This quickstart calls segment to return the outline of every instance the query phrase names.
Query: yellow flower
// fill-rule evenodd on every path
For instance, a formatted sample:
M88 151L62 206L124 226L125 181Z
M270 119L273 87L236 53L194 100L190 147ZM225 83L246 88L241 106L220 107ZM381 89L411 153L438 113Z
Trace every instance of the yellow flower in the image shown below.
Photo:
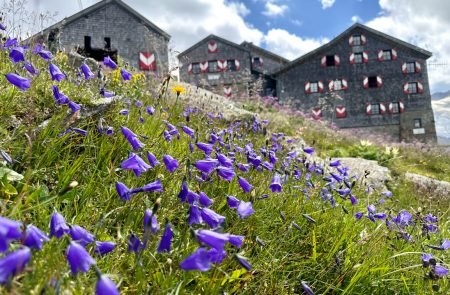
M366 140L361 140L360 143L361 146L371 146L372 144L370 141Z
M185 92L185 88L184 87L180 85L177 85L173 87L172 90L174 92L178 95L176 96L180 95L180 94Z

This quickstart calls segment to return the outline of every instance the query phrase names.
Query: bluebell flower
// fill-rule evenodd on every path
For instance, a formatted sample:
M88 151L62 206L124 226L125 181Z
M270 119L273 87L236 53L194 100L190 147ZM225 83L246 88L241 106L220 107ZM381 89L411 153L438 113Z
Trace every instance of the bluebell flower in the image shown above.
M126 127L123 127L122 125L121 129L122 133L124 136L132 146L135 151L145 146L137 137L138 136L131 131L131 130Z
M50 223L50 237L51 237L55 236L56 238L60 238L65 234L70 232L70 229L66 223L64 217L55 210L53 214L52 215Z
M211 263L221 264L224 258L226 258L227 252L223 249L212 248L208 250L208 258Z
M4 252L8 250L10 241L13 240L17 240L21 239L22 235L20 228L22 225L21 223L7 218L3 217L0 216L0 252Z
M128 243L128 252L133 252L137 253L144 249L145 246L144 245L136 235L132 234L131 233Z
M227 203L229 207L229 208L236 209L237 209L239 204L241 201L235 197L233 196L227 196Z
M127 109L123 109L119 111L119 114L122 115L128 115L129 114L129 110Z
M195 134L195 131L191 128L187 126L182 126L182 128L183 132L187 134L189 136L193 138L194 138Z
M53 95L57 104L68 104L70 100L68 97L61 92L59 90L58 86L54 85L53 84L52 89Z
M70 227L70 234L72 238L72 240L83 246L85 246L90 243L95 241L94 240L94 235L82 227L77 225L74 225Z
M106 91L103 86L101 89L100 87L100 91L99 93L103 96L107 98L109 98L115 96L115 93L110 91Z
M106 56L105 58L104 56L103 64L111 68L111 69L115 69L117 68L117 64L108 56Z
M24 242L23 244L30 248L38 249L38 250L42 249L43 245L43 243L49 241L49 237L42 231L37 227L33 225L29 224L26 229Z
M0 25L0 30L4 30L5 31L7 27L3 24L1 22Z
M188 225L197 224L201 224L203 223L202 212L201 210L196 203L193 203L190 207L189 212Z
M275 174L269 187L270 188L272 192L281 192L282 190L281 179L279 175L277 174Z
M9 73L5 75L6 78L9 82L23 91L24 91L32 86L30 84L31 80L32 79L22 77L14 73Z
M0 154L1 156L7 163L12 165L13 164L13 160L9 154L5 151L4 150L0 150Z
M31 252L29 248L25 247L7 254L0 259L0 285L4 285L8 283L10 279L24 270L26 265L27 265L31 258Z
M158 253L165 252L170 252L171 248L171 243L173 235L173 233L170 222L165 225L165 228L159 245L157 251Z
M155 111L154 107L152 106L148 106L146 107L146 111L149 115L153 115Z
M178 195L178 198L182 201L180 202L185 202L189 191L188 185L186 181L183 181L182 184L181 189Z
M83 63L80 68L83 73L86 80L88 80L94 78L95 76L94 74L86 63Z
M58 82L62 80L66 77L57 66L52 63L50 63L49 66L49 71L51 75L52 80L54 81L54 80L58 81Z
M36 75L40 72L37 70L36 70L32 64L28 62L25 62L24 65L25 69L32 75Z
M118 295L120 294L118 290L116 285L114 283L110 278L103 274L102 274L97 281L96 286L96 295Z
M217 156L217 158L221 165L225 167L231 168L233 165L233 160L227 157L223 154L222 153L218 153Z
M125 69L121 69L120 72L123 79L124 80L126 81L131 80L132 74L126 70Z
M121 182L116 182L116 185L115 185L117 193L118 193L122 201L126 201L130 200L132 193L131 191L126 185Z
M200 192L199 195L199 200L200 204L204 207L208 207L212 205L213 204L213 200L210 199L204 192Z
M95 245L94 252L99 255L101 256L105 255L110 252L114 250L117 244L111 241L95 241Z
M87 136L88 132L87 130L82 129L74 127L71 127L73 128L69 128L74 132L80 134L84 136Z
M9 38L5 41L4 46L4 47L9 48L16 46L18 46L18 43L17 38Z
M81 106L78 104L72 101L69 101L68 105L72 112L73 113L75 113L81 109Z
M208 174L212 172L218 165L219 164L218 160L214 159L206 159L204 160L198 160L194 165L197 169L203 172Z
M247 258L244 257L238 254L235 254L234 256L237 260L241 266L242 266L248 271L250 271L252 268L252 266L247 259Z
M92 264L96 264L95 260L88 253L83 246L76 242L72 241L69 246L67 250L67 260L70 266L72 274L76 274L79 272L87 272L90 268Z
M163 187L160 179L159 179L155 181L147 184L142 187L142 191L145 192L163 192Z
M207 271L211 268L211 264L210 257L207 250L205 248L201 247L196 250L196 251L186 258L180 263L180 268L184 270L190 270Z
M124 169L133 170L133 171L137 177L138 177L149 169L152 167L146 163L140 156L134 153L131 153L128 159L124 160L121 164L121 168Z
M308 154L310 154L314 153L315 149L314 151L314 148L310 147L307 147L303 148L303 151Z
M314 295L314 293L312 289L310 287L305 281L301 281L301 284L304 291L307 295Z
M201 216L204 221L212 228L214 228L218 226L224 222L225 221L225 217L208 208L202 208L201 211Z
M245 202L241 201L238 206L237 208L237 212L240 218L244 219L245 218L253 214L254 212L254 210L251 202Z
M164 155L163 157L163 161L165 165L167 170L171 173L173 173L179 166L179 165L178 161L171 156L169 155Z
M146 209L144 213L144 232L149 232L153 234L156 234L160 229L160 227L158 223L156 214L153 214L152 210L148 209Z
M240 248L242 246L244 238L245 238L244 236L236 235L229 234L229 243L233 245L238 248Z
M222 178L227 181L231 181L236 175L233 168L232 167L230 168L222 166L218 166L220 167L217 167L217 174Z
M223 249L225 245L229 240L229 234L224 234L209 230L198 230L196 233L196 237L198 241L210 247L218 249Z
M23 61L25 61L24 52L24 48L20 46L16 47L13 47L10 51L9 57L13 63L17 63Z
M206 155L210 155L212 152L213 145L211 144L210 144L199 142L196 143L197 148L198 148L203 151Z

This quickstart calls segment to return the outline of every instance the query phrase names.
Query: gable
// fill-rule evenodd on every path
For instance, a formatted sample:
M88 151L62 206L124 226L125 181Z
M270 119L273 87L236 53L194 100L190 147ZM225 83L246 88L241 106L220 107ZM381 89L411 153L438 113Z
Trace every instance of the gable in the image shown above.
M215 53L220 54L225 52L229 50L235 51L239 51L242 53L247 53L248 51L239 45L218 36L212 34L196 43L192 46L182 52L182 53L178 54L178 59L182 60L187 58L195 52L195 54L203 53L205 57L209 54Z

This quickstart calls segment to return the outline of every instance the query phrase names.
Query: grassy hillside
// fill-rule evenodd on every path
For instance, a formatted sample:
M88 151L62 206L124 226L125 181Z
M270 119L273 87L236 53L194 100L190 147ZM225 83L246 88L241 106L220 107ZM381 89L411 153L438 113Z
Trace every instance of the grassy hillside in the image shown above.
M331 129L324 128L282 108L251 102L239 102L245 109L262 113L254 118L221 116L222 109L206 112L195 96L181 87L172 89L167 80L158 82L135 73L129 81L120 75L121 63L116 70L106 69L89 80L61 53L46 61L44 52L33 53L31 48L25 51L25 59L40 72L32 76L24 67L24 61L13 63L9 57L13 47L0 51L0 147L4 159L0 168L0 293L23 294L89 294L111 288L102 273L111 279L121 294L378 294L448 294L450 290L447 274L449 255L448 200L436 198L432 192L419 192L402 177L405 171L413 171L448 180L449 157L426 147L399 146L395 152L377 144L367 145ZM389 191L377 191L364 186L364 175L355 176L338 162L328 160L335 156L356 156L378 160L393 170L395 176ZM9 72L31 79L30 88L22 91L7 80ZM97 102L105 99L100 88L116 94L116 99L100 112L91 116ZM67 76L60 81L52 80L49 70L50 63L59 67ZM54 84L71 101L81 105L81 110L73 112L62 95L51 91ZM110 241L113 250L100 256L99 241ZM45 233L40 237L30 225L34 225ZM297 138L303 138L307 144L299 147ZM316 162L315 154L326 160Z

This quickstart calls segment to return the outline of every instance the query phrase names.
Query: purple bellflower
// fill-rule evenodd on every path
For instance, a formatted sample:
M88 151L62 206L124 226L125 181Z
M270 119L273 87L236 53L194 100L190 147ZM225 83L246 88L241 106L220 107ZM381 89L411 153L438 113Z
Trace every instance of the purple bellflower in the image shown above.
M147 152L147 158L151 167L152 168L153 168L158 165L160 164L160 163L154 154L148 151Z
M155 181L147 184L142 187L141 190L144 192L163 192L163 187L160 179L159 179Z
M23 61L25 61L24 52L24 48L20 46L16 47L13 47L10 51L9 57L13 63L17 63Z
M227 181L231 181L236 174L235 173L233 168L232 167L230 168L222 166L218 166L220 167L217 167L217 174L222 178Z
M179 165L178 161L171 156L169 155L164 155L163 157L163 161L165 165L167 170L171 173L173 173L179 166Z
M238 178L238 182L240 186L244 192L245 193L247 193L251 191L253 187L245 178L239 176Z
M171 245L173 234L172 228L170 223L167 223L164 230L159 246L157 250L158 253L166 252L170 252L171 248Z
M237 208L237 212L240 218L244 219L245 218L253 214L254 212L254 210L251 202L245 202L241 201L238 206Z
M67 260L70 266L72 274L76 274L79 272L87 272L92 264L96 264L95 260L88 253L83 246L76 242L72 241L69 246L67 250Z
M54 236L59 239L60 238L65 234L70 232L70 229L66 223L64 217L55 210L53 214L52 215L50 223L50 237Z
M25 69L32 75L36 75L40 72L37 70L36 70L32 64L28 62L25 62L24 65Z
M206 155L210 155L212 153L213 145L211 144L199 142L197 143L196 144L197 148L198 148L203 151Z
M204 221L212 228L214 228L220 225L225 221L225 217L208 208L202 208L201 211L201 216Z
M197 224L201 224L203 223L202 212L201 210L198 206L196 202L190 206L189 212L188 225Z
M74 225L70 227L70 234L72 238L72 240L83 246L83 247L92 242L94 242L94 235L82 227L77 225Z
M18 240L21 238L22 234L20 228L22 223L3 217L0 216L0 252L4 252L8 250L10 241L13 240Z
M32 86L30 85L31 79L22 77L14 73L9 73L5 75L7 80L12 84L17 87L23 91L24 91Z
M68 97L61 92L59 90L58 86L54 85L53 84L52 89L53 95L57 104L68 104L70 100Z
M118 193L122 201L126 201L130 200L132 193L131 191L126 185L121 182L116 182L116 185L115 185L117 193Z
M280 176L277 174L275 174L272 180L272 182L269 186L272 192L280 192L282 191L281 180Z
M108 56L106 56L105 58L104 56L103 64L111 68L111 69L115 69L117 68L117 64Z
M195 167L202 172L209 174L210 173L217 167L219 163L218 160L214 159L206 159L204 160L199 160L195 163Z
M227 196L227 203L229 207L229 208L236 209L237 209L239 204L241 201L235 197L233 196Z
M225 245L229 240L229 234L224 234L209 230L200 230L196 232L196 236L199 242L212 248L221 249L223 249Z
M73 113L75 113L81 109L81 106L78 104L72 101L69 101L68 105L72 112Z
M154 107L152 106L148 106L146 107L146 111L149 115L153 115L155 111Z
M212 200L203 192L201 192L197 195L199 195L199 200L200 204L204 207L208 207L212 205L213 204L213 200Z
M96 295L118 295L120 294L118 290L116 285L114 283L110 278L103 274L102 274L97 281L96 286Z
M131 153L129 158L122 162L121 164L121 168L124 169L133 170L133 171L137 177L138 177L149 169L152 167L146 163L140 156L134 153Z
M132 234L131 234L129 239L128 246L128 252L133 252L137 253L144 249L145 246L144 245L136 235Z
M31 224L27 226L27 227L25 235L24 244L25 245L30 248L33 248L38 250L42 249L43 245L43 243L49 241L49 239L47 235L37 227Z
M187 134L189 136L193 138L194 138L195 134L195 131L191 128L187 126L182 126L182 128L183 132Z
M137 137L138 136L131 131L131 130L126 127L123 127L122 125L121 129L122 133L132 146L135 151L145 146Z
M94 78L95 76L87 64L83 63L80 68L83 73L86 80L88 80Z
M211 267L211 263L209 257L208 251L204 248L200 247L193 253L182 261L180 264L181 269L185 270L189 270L208 271Z
M238 248L240 248L242 246L244 238L244 236L234 235L230 234L229 237L229 243L233 245Z
M156 234L160 229L160 227L157 220L157 216L149 209L146 209L144 213L144 232L149 232L153 234Z
M11 278L16 275L23 271L26 265L31 259L31 252L29 248L25 247L10 253L6 255L0 259L0 285L4 285L8 283Z
M218 153L217 156L217 158L221 165L225 167L230 168L233 166L233 160L224 155L225 154Z
M102 256L107 254L115 249L116 245L117 244L111 241L95 241L95 245L94 252L99 255Z
M126 81L131 80L132 76L132 74L126 70L125 69L121 69L120 72L123 79L124 80Z
M59 82L65 78L67 78L66 77L57 66L52 63L50 63L49 67L49 71L51 75L52 80L55 81L55 80Z

